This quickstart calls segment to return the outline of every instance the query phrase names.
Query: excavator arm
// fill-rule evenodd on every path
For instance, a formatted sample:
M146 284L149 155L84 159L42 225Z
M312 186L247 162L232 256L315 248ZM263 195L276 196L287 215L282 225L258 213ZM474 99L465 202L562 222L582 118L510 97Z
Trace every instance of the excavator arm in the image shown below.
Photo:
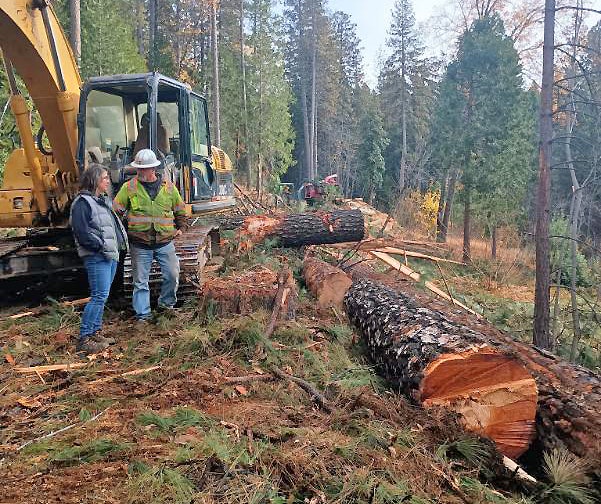
M63 221L78 178L78 168L76 162L77 136L77 113L81 83L79 72L68 41L48 0L0 0L0 46L11 91L11 107L16 118L23 147L12 153L5 166L3 187L0 191L0 227L25 227ZM41 118L52 149L51 154L43 154L33 142L29 114L25 100L19 93L13 74L13 68L22 80Z

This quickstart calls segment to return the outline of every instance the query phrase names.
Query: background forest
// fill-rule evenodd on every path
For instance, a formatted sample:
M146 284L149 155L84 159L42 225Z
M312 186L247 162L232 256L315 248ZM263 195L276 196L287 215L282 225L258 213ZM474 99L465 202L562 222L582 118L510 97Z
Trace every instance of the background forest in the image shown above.
M533 77L540 66L544 2L491 0L456 0L460 14L435 27L456 41L443 59L428 52L424 31L416 25L411 0L396 0L387 39L375 86L366 83L357 28L348 14L330 9L327 0L171 0L55 0L54 5L68 34L73 28L71 9L75 3L81 14L80 67L83 76L156 70L184 81L205 95L211 105L212 139L235 160L238 180L257 190L277 191L280 182L303 183L337 173L343 197L361 197L381 210L392 213L400 223L446 242L450 232L463 233L463 258L470 262L472 236L490 242L489 252L494 260L501 244L526 247L532 244L535 218L534 200L538 158L539 83ZM599 179L601 120L601 22L578 0L576 8L557 11L556 30L552 180L551 272L554 284L580 290L571 310L571 328L555 328L557 344L573 357L598 365L599 355L595 256L601 245L601 185ZM19 138L7 108L7 84L0 70L0 167ZM587 340L586 355L569 342Z

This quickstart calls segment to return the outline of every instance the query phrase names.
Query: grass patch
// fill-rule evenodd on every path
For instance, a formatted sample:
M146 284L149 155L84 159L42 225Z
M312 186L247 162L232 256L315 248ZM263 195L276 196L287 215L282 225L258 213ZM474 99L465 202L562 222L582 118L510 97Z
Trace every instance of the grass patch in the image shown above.
M101 438L91 441L80 446L74 446L61 449L52 454L50 458L51 461L62 465L76 465L82 463L88 463L101 460L105 460L118 453L128 450L129 444L119 443L110 439Z
M489 447L477 439L468 437L440 445L436 451L436 456L443 461L448 462L449 458L461 458L468 462L473 467L484 467L491 458L491 452Z
M196 488L192 482L176 469L172 469L164 466L156 467L150 467L143 463L139 462L135 462L129 465L128 471L130 475L130 479L128 483L128 504L161 504L165 503L182 504L192 504Z
M177 408L172 416L163 416L153 411L147 411L139 414L135 421L142 426L149 426L154 425L161 432L168 433L194 426L206 428L211 427L216 422L206 415L192 408Z

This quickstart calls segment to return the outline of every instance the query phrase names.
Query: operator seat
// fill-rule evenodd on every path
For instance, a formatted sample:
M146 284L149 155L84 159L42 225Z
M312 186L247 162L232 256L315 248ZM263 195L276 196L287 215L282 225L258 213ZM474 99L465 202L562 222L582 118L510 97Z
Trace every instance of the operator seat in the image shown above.
M149 148L150 121L148 113L144 113L141 118L141 127L134 145L133 158L139 150ZM162 120L159 113L157 113L157 144L158 150L165 154L171 151L170 150L168 133L163 125Z

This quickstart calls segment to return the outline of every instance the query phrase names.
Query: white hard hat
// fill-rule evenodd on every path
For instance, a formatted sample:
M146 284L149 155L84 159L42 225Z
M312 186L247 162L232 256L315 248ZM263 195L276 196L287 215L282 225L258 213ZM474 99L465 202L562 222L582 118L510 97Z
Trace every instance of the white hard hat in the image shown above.
M136 154L135 159L131 164L132 167L145 169L146 168L151 168L159 166L161 163L157 158L154 152L150 149L142 149Z

